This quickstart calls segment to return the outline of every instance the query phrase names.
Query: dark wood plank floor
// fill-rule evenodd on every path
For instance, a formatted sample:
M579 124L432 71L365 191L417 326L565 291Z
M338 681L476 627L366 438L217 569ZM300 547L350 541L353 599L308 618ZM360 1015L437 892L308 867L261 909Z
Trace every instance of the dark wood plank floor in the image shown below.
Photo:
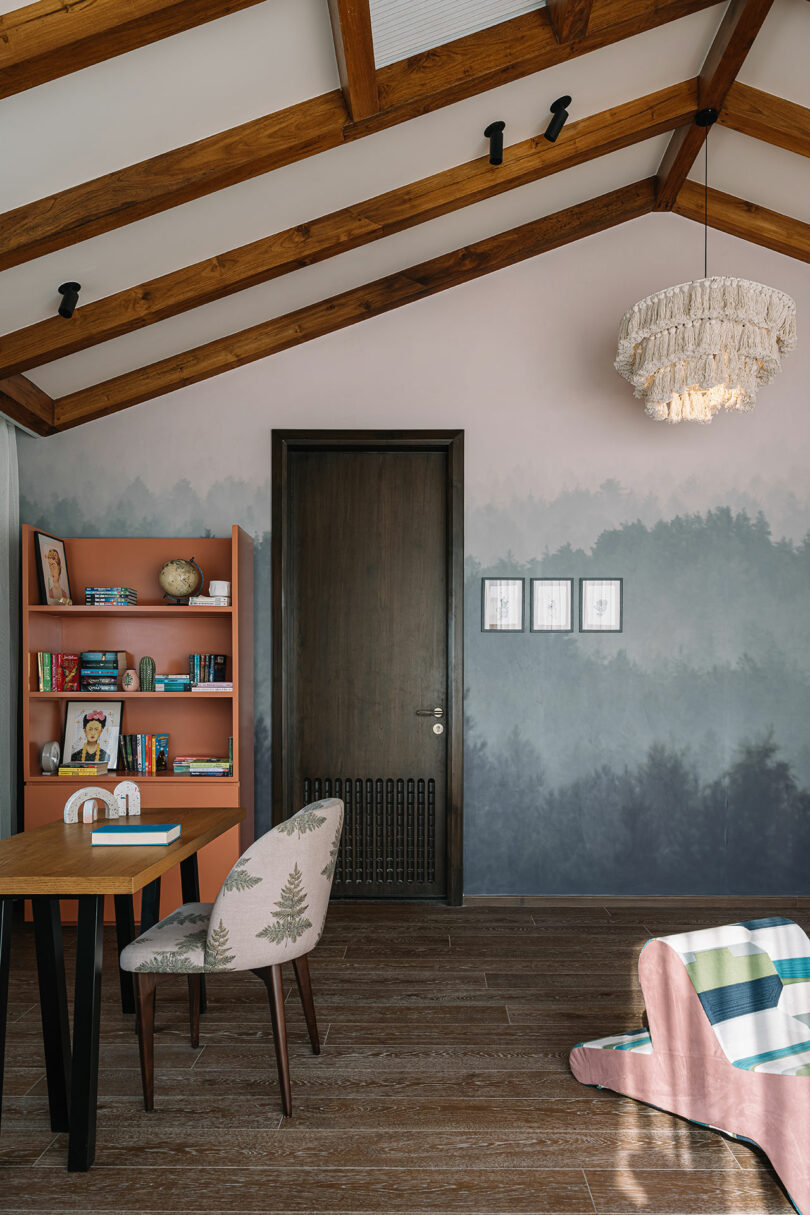
M760 1157L743 1146L626 1099L578 1085L568 1072L567 1052L578 1040L639 1026L643 1007L635 973L638 950L653 935L790 908L744 906L692 913L676 907L447 908L427 905L337 904L311 965L324 1050L312 1057L290 967L288 1005L294 1117L282 1120L265 992L252 976L218 976L211 979L199 1050L188 1046L184 981L167 977L158 984L155 1111L143 1113L133 1020L120 1012L112 933L106 943L97 1163L90 1175L66 1174L66 1137L49 1133L31 929L15 932L4 1116L0 1144L0 1211L12 1212L162 1212L429 1213L581 1215L727 1215L789 1212L790 1205Z

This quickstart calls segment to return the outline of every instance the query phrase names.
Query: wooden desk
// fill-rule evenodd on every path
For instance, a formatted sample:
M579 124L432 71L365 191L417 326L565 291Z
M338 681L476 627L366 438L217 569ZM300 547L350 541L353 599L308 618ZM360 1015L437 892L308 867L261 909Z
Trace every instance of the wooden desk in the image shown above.
M95 1151L104 895L115 895L119 950L136 936L131 895L143 889L141 932L152 926L158 917L161 876L179 862L184 901L198 901L197 851L246 818L244 809L207 807L157 810L142 814L140 823L181 823L181 838L168 846L92 847L90 837L93 825L52 822L0 842L0 1101L6 1029L12 902L15 897L32 897L51 1124L53 1131L69 1131L68 1170L85 1171L92 1166ZM73 1043L71 1056L59 898L79 898L76 962ZM122 999L126 1011L131 1001L130 976L122 976Z

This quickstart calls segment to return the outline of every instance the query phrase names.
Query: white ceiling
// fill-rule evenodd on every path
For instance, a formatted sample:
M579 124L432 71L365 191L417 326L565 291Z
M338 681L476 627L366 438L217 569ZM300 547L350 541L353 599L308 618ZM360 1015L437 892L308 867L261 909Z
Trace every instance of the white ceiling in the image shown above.
M564 93L572 95L571 118L580 118L696 75L726 7L718 6L387 130L0 273L0 334L55 314L58 284L74 278L82 283L82 304L484 154L483 126L497 117L506 121L507 145L543 131L551 100ZM0 162L14 169L0 176L0 211L338 87L326 0L268 0L254 7L1 102ZM56 397L304 305L654 173L668 138L661 137L528 186L27 373L35 383ZM718 127L712 132L710 182L718 188L810 220L807 161ZM777 0L740 78L748 83L810 105L806 50L810 43L810 4L805 0ZM429 6L434 16L459 18L463 6L451 0ZM372 0L392 21L403 0ZM479 21L486 25L484 0L475 0ZM412 15L425 3L407 5Z
M0 212L236 125L340 87L326 0L267 0L254 6L0 101L0 163L14 166L13 172L0 173Z
M60 395L317 301L385 275L650 175L655 169L666 145L666 137L660 137L424 224L210 304L27 373L41 387L52 395Z
M150 278L485 154L488 145L482 130L495 117L506 121L505 143L519 142L545 129L550 102L565 91L572 95L571 119L582 117L695 75L718 22L720 9L714 8L659 29L431 113L401 125L307 159L14 268L0 277L0 334L51 315L58 300L54 288L70 278L82 283L84 303ZM128 146L117 162L127 164L137 159ZM71 139L82 150L83 138L71 128ZM55 153L50 134L43 160ZM61 188L73 183L64 177L53 184ZM108 161L96 173L117 167ZM22 148L25 132L21 128L17 135ZM84 72L71 79L83 85Z
M810 160L717 125L712 129L709 140L709 185L757 204L810 223ZM702 153L689 177L703 185L704 179L704 158Z
M806 106L810 106L810 7L806 0L776 0L741 69L737 79L746 84Z

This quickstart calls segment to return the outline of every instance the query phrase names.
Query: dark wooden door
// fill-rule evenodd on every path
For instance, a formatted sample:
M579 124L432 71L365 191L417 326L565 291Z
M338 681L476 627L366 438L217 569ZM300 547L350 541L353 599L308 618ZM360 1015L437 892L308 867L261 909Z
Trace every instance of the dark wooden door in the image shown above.
M277 694L274 714L277 817L286 817L308 802L324 796L340 796L346 805L346 821L335 875L335 894L348 896L460 898L460 767L461 681L460 677L461 549L459 485L461 436L366 435L275 432L274 543L277 549Z

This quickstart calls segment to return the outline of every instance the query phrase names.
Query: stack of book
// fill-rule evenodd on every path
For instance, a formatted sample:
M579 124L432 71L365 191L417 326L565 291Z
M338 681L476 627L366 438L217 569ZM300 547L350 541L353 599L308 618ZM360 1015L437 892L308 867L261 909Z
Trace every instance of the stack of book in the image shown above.
M191 690L191 679L190 675L171 674L156 674L154 688L155 692L187 691Z
M204 681L195 684L191 687L191 691L195 693L206 692L233 692L233 683L229 681Z
M226 777L232 775L232 765L229 758L225 758L198 756L177 756L174 761L173 767L175 775L187 775L203 777Z
M111 587L85 587L85 605L94 606L133 606L137 604L137 592L131 588L110 586Z
M120 681L126 666L126 651L87 651L81 653L79 677L80 691L87 692L115 691L120 688Z
M197 595L189 598L188 602L189 606L226 607L231 606L232 601L230 596Z
M38 691L42 692L61 691L79 691L79 654L74 654L43 652L37 652Z
M154 774L168 771L169 734L121 734L119 741L119 754L124 771L147 774Z
M192 683L219 681L225 681L227 656L223 654L204 654L197 653L189 655L189 675Z
M93 777L108 775L108 761L93 762L89 761L66 760L58 769L58 776L77 777Z

